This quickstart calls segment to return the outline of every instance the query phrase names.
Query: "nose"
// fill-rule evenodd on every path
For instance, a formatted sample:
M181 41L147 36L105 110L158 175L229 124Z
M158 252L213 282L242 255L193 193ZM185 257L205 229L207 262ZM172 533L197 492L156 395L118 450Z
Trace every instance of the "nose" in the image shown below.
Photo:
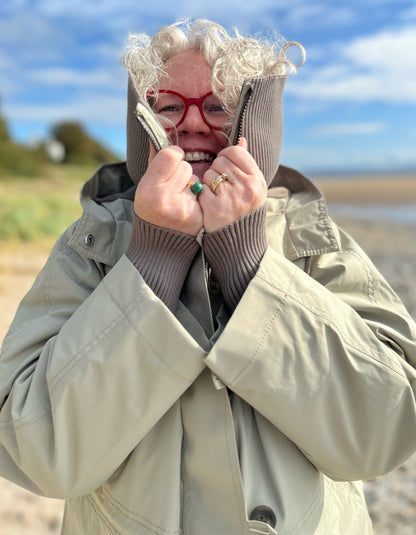
M191 104L188 109L183 121L178 127L178 131L181 133L198 133L207 134L211 132L211 127L205 122L204 118L201 113L201 112L196 104Z

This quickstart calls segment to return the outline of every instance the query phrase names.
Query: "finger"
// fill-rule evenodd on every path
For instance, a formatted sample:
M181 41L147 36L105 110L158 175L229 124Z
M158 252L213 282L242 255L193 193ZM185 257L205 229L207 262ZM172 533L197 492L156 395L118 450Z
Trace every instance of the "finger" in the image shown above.
M221 175L217 174L219 173L214 173L213 178L209 179L204 175L203 181L204 185L203 191L215 196L216 195L221 192L225 192L227 188L233 187L228 182L228 178L224 177L226 178L215 185L214 180Z
M232 185L239 181L238 175L243 174L240 170L227 159L222 157L218 158L220 159L215 160L215 168L214 164L204 173L203 178L203 182L211 186L212 181L218 177L218 176L223 175Z
M225 165L230 171L230 163L235 166L247 175L255 173L259 170L256 162L252 156L245 147L238 145L234 145L221 150L218 154L212 165L212 168L224 170L220 165ZM223 163L217 164L218 160ZM226 162L222 159L229 160Z
M208 180L208 175L204 177L204 191L208 192L215 197L226 195L230 194L233 188L241 189L241 187L237 185L233 185L229 182L227 177L224 172L223 174L214 173Z
M171 146L162 150L156 154L149 165L147 174L154 183L154 184L161 183L168 181L182 163L187 163L183 161L184 153L180 147L176 146Z
M184 180L183 186L183 190L185 191L189 191L194 197L198 197L202 192L202 191L206 190L206 186L205 189L198 176L192 174L192 169L191 172L190 178L188 178L186 182Z
M204 186L201 192L196 196L199 202L205 203L209 199L211 199L216 196L215 195L211 190L209 186L205 185Z

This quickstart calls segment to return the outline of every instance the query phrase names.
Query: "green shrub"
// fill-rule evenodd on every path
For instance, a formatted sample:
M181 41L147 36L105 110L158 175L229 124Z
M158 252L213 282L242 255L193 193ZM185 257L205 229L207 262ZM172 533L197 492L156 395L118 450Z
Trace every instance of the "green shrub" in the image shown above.
M5 174L10 173L16 175L34 176L39 173L42 167L47 161L47 157L43 147L32 149L13 142L9 134L6 121L0 114L0 179Z
M65 153L64 162L78 164L101 164L119 160L115 155L89 136L81 125L75 122L64 122L56 125L52 130L53 137L64 145L65 149Z
M4 118L0 115L0 145L10 140L9 132L8 131L7 124Z
M14 143L10 141L0 142L0 178L5 174L10 173L18 176L22 175L29 176L39 175L43 166L47 163L48 160L46 155L42 148L32 150L26 147Z

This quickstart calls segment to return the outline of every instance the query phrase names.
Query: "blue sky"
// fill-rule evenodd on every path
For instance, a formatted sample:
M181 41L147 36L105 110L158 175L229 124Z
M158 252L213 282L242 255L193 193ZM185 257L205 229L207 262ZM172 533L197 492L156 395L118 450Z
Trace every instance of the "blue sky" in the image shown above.
M317 174L336 172L383 172L416 170L416 0L314 0L224 0L182 1L160 0L156 3L126 0L8 0L0 4L0 84L1 112L7 119L11 133L16 140L27 143L47 137L53 123L68 119L80 121L92 135L123 157L125 153L125 121L126 75L120 61L130 32L152 33L161 26L186 17L205 17L221 23L229 30L236 26L242 33L277 32L286 39L302 42L307 52L307 63L287 81L285 95L285 123L282 163L293 166L306 173Z

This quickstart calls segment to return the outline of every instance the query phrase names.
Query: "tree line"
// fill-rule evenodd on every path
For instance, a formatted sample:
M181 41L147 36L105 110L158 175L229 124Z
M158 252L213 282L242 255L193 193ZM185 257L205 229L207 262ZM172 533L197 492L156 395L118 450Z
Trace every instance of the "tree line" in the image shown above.
M81 124L69 121L56 124L51 129L50 139L42 142L33 147L17 143L11 137L6 120L0 111L0 179L2 174L31 175L37 175L45 165L52 162L66 164L92 165L118 161L118 157L89 135Z

